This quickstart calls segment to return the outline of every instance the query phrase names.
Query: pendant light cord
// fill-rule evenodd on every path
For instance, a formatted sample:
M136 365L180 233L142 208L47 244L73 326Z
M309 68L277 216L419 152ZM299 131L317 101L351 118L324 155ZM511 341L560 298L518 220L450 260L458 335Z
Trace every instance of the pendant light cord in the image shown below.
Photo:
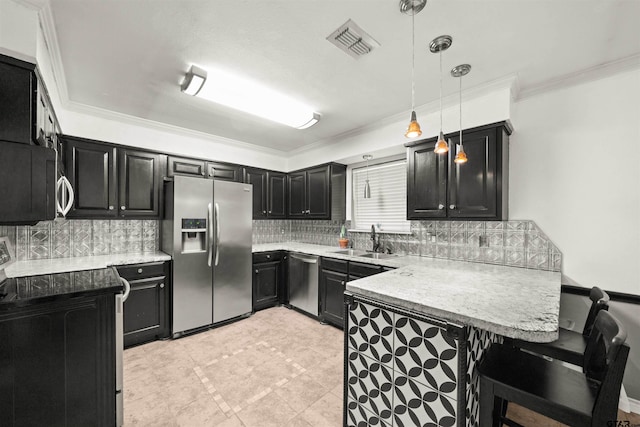
M442 48L441 46L439 51L440 71L440 132L442 133L443 114L442 109Z
M415 70L415 22L414 24L415 18L415 12L412 15L412 84L411 101L412 113L415 109L415 98L414 100L415 92L415 76L414 78Z
M462 76L460 76L459 79L459 123L460 133L459 138L460 146L461 148L463 143L462 138Z

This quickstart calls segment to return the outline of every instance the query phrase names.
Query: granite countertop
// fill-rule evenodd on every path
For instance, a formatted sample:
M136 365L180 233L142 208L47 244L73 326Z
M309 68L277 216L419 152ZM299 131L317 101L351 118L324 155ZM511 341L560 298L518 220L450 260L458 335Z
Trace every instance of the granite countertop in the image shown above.
M110 266L165 261L171 260L171 256L161 251L154 252L142 252L80 257L17 261L5 269L6 276L10 278L15 277L50 274L106 268Z
M473 326L508 337L536 342L549 342L557 339L561 282L561 273L477 263L447 260L407 255L383 259L373 259L334 253L340 248L292 242L254 245L253 252L261 252L275 250L285 250L392 267L398 269L346 283L347 291L400 307L453 322Z

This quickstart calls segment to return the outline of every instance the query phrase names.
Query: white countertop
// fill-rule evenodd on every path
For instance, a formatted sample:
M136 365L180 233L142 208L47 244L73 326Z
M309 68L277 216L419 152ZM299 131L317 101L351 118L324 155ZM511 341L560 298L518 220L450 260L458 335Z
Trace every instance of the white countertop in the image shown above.
M35 260L17 261L5 269L5 274L9 277L15 277L61 273L75 271L105 268L114 265L122 265L164 261L170 261L172 256L160 251L154 252L146 252L117 254L94 256L47 259Z
M275 250L286 250L393 267L398 269L346 283L346 289L351 292L397 306L450 321L473 326L508 337L536 342L549 342L557 339L561 281L561 273L485 264L412 256L401 256L384 259L372 259L333 253L341 249L333 247L292 242L254 245L253 252L261 252Z

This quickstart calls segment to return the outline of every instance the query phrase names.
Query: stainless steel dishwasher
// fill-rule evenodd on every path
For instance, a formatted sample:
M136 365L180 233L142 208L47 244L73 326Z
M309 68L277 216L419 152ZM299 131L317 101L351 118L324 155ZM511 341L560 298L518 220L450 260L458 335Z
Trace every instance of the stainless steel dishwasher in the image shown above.
M289 272L289 302L291 306L313 315L317 317L319 313L318 304L318 257L304 254L294 253L290 255Z

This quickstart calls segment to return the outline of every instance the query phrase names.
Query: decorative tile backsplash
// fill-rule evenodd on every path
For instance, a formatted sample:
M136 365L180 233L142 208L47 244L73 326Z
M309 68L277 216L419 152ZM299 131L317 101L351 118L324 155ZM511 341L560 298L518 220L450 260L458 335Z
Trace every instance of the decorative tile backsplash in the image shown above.
M407 254L447 259L512 266L541 270L560 271L562 256L559 250L533 221L411 221L411 230L410 234L388 233L380 233L380 240L384 249L388 248L394 253ZM293 241L337 246L341 223L337 221L309 220L259 220L253 222L253 244ZM354 249L372 249L372 244L369 232L348 232L348 236ZM346 227L351 226L347 220Z
M16 251L16 260L26 260L73 257L133 252L152 252L160 249L160 222L156 220L75 220L57 219L53 221L44 221L32 226L0 226L0 236L8 236Z

